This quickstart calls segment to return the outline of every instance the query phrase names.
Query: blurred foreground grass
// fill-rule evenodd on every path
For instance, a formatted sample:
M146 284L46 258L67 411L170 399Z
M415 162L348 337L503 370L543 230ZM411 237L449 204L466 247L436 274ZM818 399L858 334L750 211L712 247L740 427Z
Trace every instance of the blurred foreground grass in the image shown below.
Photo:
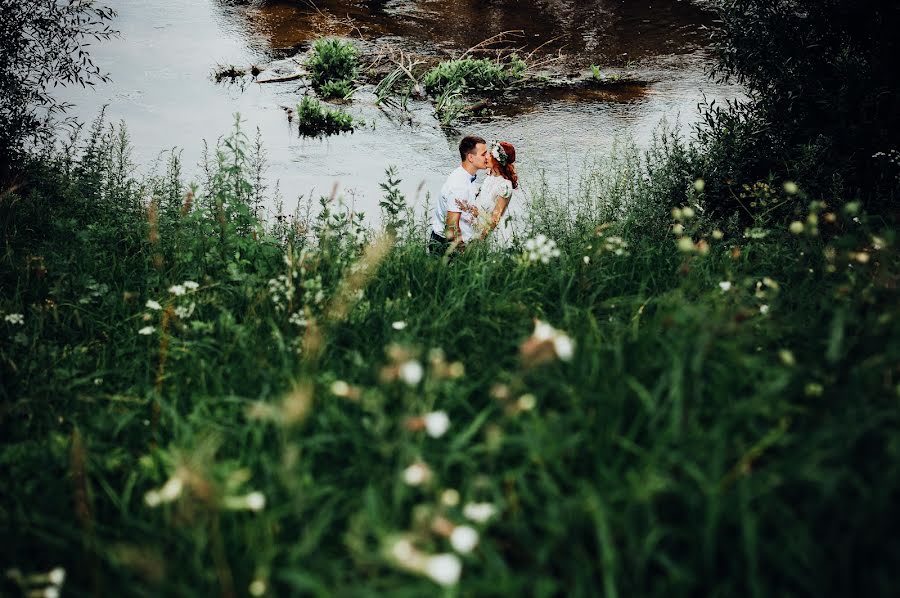
M376 234L332 198L317 217L259 219L261 167L238 129L208 161L204 185L185 194L175 156L163 175L139 182L129 176L126 133L99 122L77 150L47 153L35 167L34 186L0 196L4 244L0 264L0 433L2 561L11 595L56 587L46 572L62 566L66 595L199 595L756 596L887 595L897 584L900 483L900 348L896 289L898 264L893 226L852 203L832 205L803 197L802 185L747 189L764 203L775 195L797 207L795 225L759 215L751 228L703 218L703 183L695 184L677 145L656 165L635 155L587 178L576 196L559 196L540 185L512 247L473 246L449 262L426 254L412 213L388 234Z

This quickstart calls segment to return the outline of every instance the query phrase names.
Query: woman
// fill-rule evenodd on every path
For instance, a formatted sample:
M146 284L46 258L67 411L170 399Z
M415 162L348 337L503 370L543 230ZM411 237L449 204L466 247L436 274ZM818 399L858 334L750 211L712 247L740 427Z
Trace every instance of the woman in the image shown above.
M460 220L463 239L467 244L473 238L484 238L499 225L506 212L514 190L518 187L518 178L515 166L516 153L513 145L504 141L492 143L488 162L489 174L483 181L475 200L474 209L464 210Z

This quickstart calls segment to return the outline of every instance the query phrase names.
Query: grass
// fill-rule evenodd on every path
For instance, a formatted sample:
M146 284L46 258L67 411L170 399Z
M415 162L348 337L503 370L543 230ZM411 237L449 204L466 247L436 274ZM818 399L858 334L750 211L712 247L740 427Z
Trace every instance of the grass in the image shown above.
M305 96L297 106L296 117L298 128L301 135L309 136L330 135L346 132L352 132L356 126L352 116L340 110L329 108L311 96Z
M899 562L894 511L900 485L897 280L894 227L852 204L822 206L793 188L766 190L803 206L801 234L789 233L789 223L758 218L754 233L703 217L703 185L693 184L685 147L665 142L645 155L629 150L589 175L570 196L547 182L536 185L527 219L511 249L475 244L450 262L425 254L418 225L394 220L396 236L380 236L337 202L323 199L319 216L265 224L253 213L255 154L239 129L214 150L202 188L186 189L172 170L154 180L128 178L127 134L98 124L77 153L48 153L35 167L29 188L0 197L4 250L0 257L0 367L2 496L3 560L31 590L51 583L38 574L64 566L66 593L126 595L434 595L441 590L422 567L431 562L448 595L624 596L889 594ZM556 242L560 256L531 262L523 241L541 234ZM477 547L456 557L448 535L463 525L476 530ZM447 433L432 438L420 417L442 410L450 418ZM395 173L384 186L390 214L404 213ZM535 336L535 318L553 325ZM455 557L463 564L460 578L453 583Z
M425 74L423 81L426 91L434 95L439 95L449 89L458 89L462 91L481 91L502 89L521 80L524 76L527 64L513 54L507 62L500 62L488 59L466 58L444 61L440 63Z

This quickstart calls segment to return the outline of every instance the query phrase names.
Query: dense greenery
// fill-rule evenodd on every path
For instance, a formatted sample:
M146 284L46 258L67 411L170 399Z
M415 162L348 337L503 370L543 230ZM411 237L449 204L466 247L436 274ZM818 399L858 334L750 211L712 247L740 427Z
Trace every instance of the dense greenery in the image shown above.
M679 164L684 147L663 138L646 159L630 148L585 179L573 197L544 186L527 213L548 215L522 224L512 248L473 247L450 263L424 253L417 225L397 223L399 237L376 240L355 216L326 199L319 217L263 224L254 217L255 154L239 131L224 141L208 165L205 186L184 196L174 160L167 175L142 183L128 178L124 131L97 126L80 155L47 155L27 195L5 194L0 205L6 249L2 257L2 466L9 481L2 489L3 561L32 571L64 565L74 590L125 595L345 593L431 594L435 586L399 546L406 537L422 553L450 551L444 534L467 522L481 536L476 551L465 555L459 591L479 595L660 595L885 594L894 586L896 520L890 517L900 489L896 363L900 351L894 285L899 268L893 229L853 204L828 206L813 201L799 231L773 220L755 230L719 229L699 212L706 199ZM651 231L640 205L666 187L682 207ZM435 410L448 413L451 428L438 439L420 430L417 418ZM490 504L497 512L485 522L466 520L466 503ZM551 323L562 345L534 333L533 317ZM403 202L389 176L386 203L398 215ZM784 199L803 190L756 189ZM600 226L622 212L635 216Z
M900 5L875 1L846 2L839 0L722 0L716 3L722 22L717 34L719 65L716 73L744 84L750 97L729 107L716 107L708 113L707 125L700 133L707 154L706 181L721 199L713 208L723 215L743 208L734 199L738 188L749 180L798 179L809 181L810 191L825 196L858 196L879 212L895 211L900 182L900 148L896 147L900 131L900 73L894 57L900 53L896 32L900 26Z
M42 137L52 136L57 119L67 107L52 94L53 88L61 84L92 85L97 81L105 81L106 77L93 63L87 50L90 41L105 40L116 33L107 26L116 13L110 8L84 2L59 2L55 0L33 0L29 2L14 0L0 0L0 119L0 186L7 185L18 171L29 147Z
M560 191L551 180L528 181L532 193L508 245L475 242L453 259L424 253L424 230L400 194L398 170L387 171L379 232L335 198L322 198L317 212L260 217L266 200L261 149L237 128L205 159L202 182L187 188L176 152L162 173L143 180L133 178L126 129L97 120L85 135L35 148L19 177L26 183L0 194L0 436L0 520L5 596L59 587L72 595L434 595L558 596L890 596L900 562L895 507L900 496L900 324L896 287L900 271L889 171L872 184L845 185L852 171L788 151L767 162L758 128L774 121L752 84L750 101L711 113L695 144L661 130L646 152L625 145ZM782 122L791 144L807 135L797 119ZM773 2L729 8L736 19Z
M329 107L311 96L305 96L298 105L296 113L297 123L300 134L307 136L330 135L345 132L353 132L355 124L352 116L338 109Z
M310 73L311 84L323 98L338 98L345 99L352 95L354 88L354 80L358 74L359 67L358 52L352 43L333 38L316 40L307 63Z

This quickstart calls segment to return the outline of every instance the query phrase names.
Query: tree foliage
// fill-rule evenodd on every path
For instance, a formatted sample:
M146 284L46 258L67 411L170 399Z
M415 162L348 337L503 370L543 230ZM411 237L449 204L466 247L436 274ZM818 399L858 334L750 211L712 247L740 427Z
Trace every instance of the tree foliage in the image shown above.
M720 155L719 162L730 165L730 172L718 172L720 178L750 179L768 176L795 177L871 197L886 195L897 188L897 167L888 160L879 160L877 154L895 149L900 128L900 71L896 64L900 5L872 0L720 0L717 5L722 24L717 33L718 66L713 75L745 85L749 99L709 112L707 135L700 134ZM839 182L830 174L838 172Z
M105 40L117 34L108 24L116 13L109 7L95 5L91 0L28 0L0 0L0 137L0 182L7 181L16 171L30 144L52 133L53 125L69 106L54 96L53 89L61 85L89 85L109 79L91 59L88 49L91 42Z

